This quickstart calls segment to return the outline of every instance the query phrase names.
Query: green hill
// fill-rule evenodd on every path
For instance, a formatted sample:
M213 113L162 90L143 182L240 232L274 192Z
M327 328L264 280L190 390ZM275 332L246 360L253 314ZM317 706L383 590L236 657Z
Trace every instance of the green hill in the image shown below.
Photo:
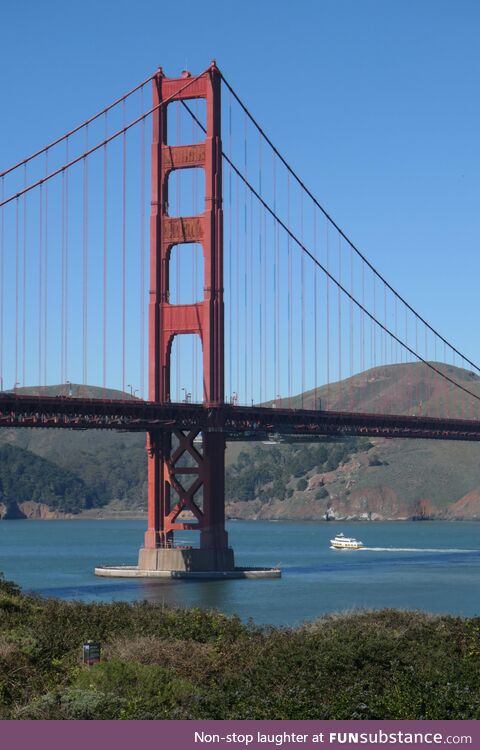
M396 365L379 366L345 379L277 402L279 406L310 409L317 408L336 411L348 411L370 413L425 415L434 417L467 418L480 419L480 377L468 370L431 361L430 366L422 363L411 363ZM472 393L475 397L461 391L453 383L457 383ZM435 370L447 377L441 377Z

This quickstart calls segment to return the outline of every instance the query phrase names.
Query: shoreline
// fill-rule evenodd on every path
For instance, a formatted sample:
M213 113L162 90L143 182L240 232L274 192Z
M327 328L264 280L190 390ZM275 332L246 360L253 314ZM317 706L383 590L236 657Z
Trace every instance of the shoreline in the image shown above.
M467 523L480 521L480 518L454 517L447 518L443 517L423 518L379 518L375 519L355 518L336 518L327 520L319 518L249 518L227 517L226 522L244 522L293 523L344 524L355 523L368 525L388 522L399 523L413 522L418 523L429 523L433 522L450 523L463 522ZM86 511L78 514L65 514L54 512L50 515L40 515L17 517L0 518L0 523L11 521L63 521L67 520L84 521L94 520L99 521L119 520L124 521L135 520L144 521L148 520L148 513L144 511L118 511L106 513Z

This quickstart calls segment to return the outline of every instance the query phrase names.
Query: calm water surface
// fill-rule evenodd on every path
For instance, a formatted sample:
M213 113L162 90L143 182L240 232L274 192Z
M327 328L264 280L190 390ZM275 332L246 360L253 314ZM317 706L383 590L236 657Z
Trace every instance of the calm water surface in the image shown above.
M327 613L362 608L412 608L465 615L480 614L478 587L480 576L480 523L458 522L307 523L287 522L232 522L228 525L229 539L235 550L237 565L281 566L284 576L280 579L253 581L161 581L96 578L92 572L96 565L135 564L145 528L144 521L11 521L0 523L0 571L26 589L46 596L93 601L146 600L174 605L213 608L261 623L293 625ZM337 551L329 549L329 538L341 531L362 540L368 549L360 551Z

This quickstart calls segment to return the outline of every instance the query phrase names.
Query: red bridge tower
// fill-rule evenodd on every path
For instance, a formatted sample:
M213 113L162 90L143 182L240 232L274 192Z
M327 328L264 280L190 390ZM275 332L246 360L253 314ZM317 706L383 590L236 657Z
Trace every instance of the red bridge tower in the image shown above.
M162 403L170 401L170 369L172 342L176 335L199 334L202 343L204 376L203 399L206 405L219 406L224 402L224 333L221 108L221 75L213 62L208 71L188 84L189 73L180 79L166 78L160 69L153 80L153 107L152 186L150 241L149 361L149 401ZM228 546L224 514L224 465L225 437L223 432L203 432L200 450L197 446L199 431L184 432L156 429L149 432L147 438L148 464L148 527L139 558L139 568L145 570L232 570L234 565L233 551ZM171 304L169 300L169 266L172 247L183 243L200 243L203 249L204 263L204 300L193 304ZM207 120L205 141L191 145L169 146L167 138L167 107L159 106L163 101L206 99ZM194 167L204 169L206 185L204 213L189 217L169 217L168 212L168 181L171 171ZM173 539L175 530L200 530L200 549L175 547Z

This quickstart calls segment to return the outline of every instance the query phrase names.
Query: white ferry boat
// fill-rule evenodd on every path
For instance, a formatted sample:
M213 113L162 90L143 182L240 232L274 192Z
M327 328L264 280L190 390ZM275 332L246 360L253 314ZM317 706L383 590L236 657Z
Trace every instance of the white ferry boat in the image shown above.
M331 548L334 549L362 549L364 545L362 542L353 538L345 537L343 533L341 533L334 537L336 538L330 540Z

